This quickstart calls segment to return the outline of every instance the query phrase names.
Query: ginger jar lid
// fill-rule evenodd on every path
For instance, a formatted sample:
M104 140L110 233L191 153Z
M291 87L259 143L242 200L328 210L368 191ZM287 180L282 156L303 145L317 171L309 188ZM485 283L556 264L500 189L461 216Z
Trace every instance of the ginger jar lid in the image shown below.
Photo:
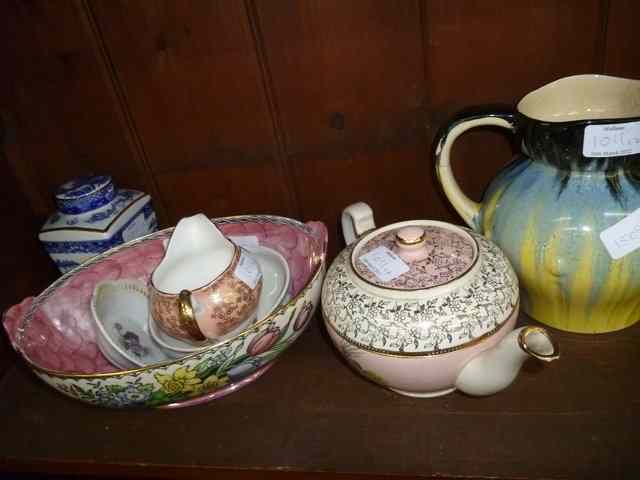
M429 355L445 353L463 348L492 335L517 313L519 294L517 278L507 258L497 245L476 233L445 222L418 220L393 224L364 234L337 257L327 273L322 294L322 307L327 325L331 330L354 346L373 352L406 355Z
M58 209L61 213L75 215L91 211L103 207L112 201L117 193L111 177L107 175L91 175L93 176L79 177L71 180L61 185L55 192L55 199Z

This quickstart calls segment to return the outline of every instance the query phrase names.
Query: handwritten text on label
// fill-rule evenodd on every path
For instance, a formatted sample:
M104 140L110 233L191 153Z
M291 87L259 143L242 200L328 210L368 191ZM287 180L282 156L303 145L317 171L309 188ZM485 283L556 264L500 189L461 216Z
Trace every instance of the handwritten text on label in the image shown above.
M623 123L602 125L590 125L585 128L583 144L583 155L587 157L611 157L636 154L640 152L640 122Z
M610 255L614 259L618 259L640 248L640 208L639 208L620 221L608 228L604 230L600 233L600 237Z
M359 258L380 281L385 282L391 281L410 270L409 266L396 254L384 246L380 246L361 256Z

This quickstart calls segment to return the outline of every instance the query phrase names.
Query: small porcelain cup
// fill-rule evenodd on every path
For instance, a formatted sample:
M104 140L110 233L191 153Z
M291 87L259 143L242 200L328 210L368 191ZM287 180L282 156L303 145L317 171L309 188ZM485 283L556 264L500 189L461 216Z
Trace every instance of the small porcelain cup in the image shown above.
M260 265L263 276L263 284L256 315L256 321L260 321L270 315L278 307L289 300L288 293L290 285L290 271L286 260L278 251L262 246L248 248ZM168 335L159 328L148 314L148 333L156 344L171 358L180 358L184 356L210 347L211 343L196 345L182 341ZM219 338L218 341L224 341L238 334L246 325L241 325L234 330Z
M165 255L150 277L149 288L149 305L152 318L163 332L172 337L197 345L208 343L216 340L243 324L248 323L255 317L263 281L259 264L249 252L237 246L223 235L215 225L203 213L179 221L168 243Z

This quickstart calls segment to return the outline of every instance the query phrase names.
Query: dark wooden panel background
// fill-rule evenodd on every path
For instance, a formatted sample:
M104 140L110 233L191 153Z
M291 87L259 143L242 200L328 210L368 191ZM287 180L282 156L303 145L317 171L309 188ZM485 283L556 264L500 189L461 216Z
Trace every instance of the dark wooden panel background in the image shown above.
M202 211L212 216L254 212L279 214L306 220L324 220L330 227L333 254L342 247L337 222L342 207L360 199L373 205L379 224L410 218L430 218L460 222L437 187L430 153L435 132L456 111L467 106L494 102L514 104L524 93L562 76L591 72L640 77L640 55L634 40L634 21L640 14L640 3L632 0L402 0L199 0L195 1L37 0L6 0L0 3L0 56L3 66L0 78L0 110L4 127L3 188L9 205L19 205L16 216L30 220L13 235L13 243L32 246L32 257L47 261L32 240L40 223L53 209L52 192L57 184L71 177L92 172L110 172L119 185L151 192L163 226L173 225L182 216ZM478 199L488 182L512 154L507 137L488 130L468 133L454 151L454 167L469 194Z
M362 199L373 206L379 224L413 218L429 218L461 223L437 185L431 151L435 133L453 113L464 107L488 103L514 103L527 92L559 77L583 73L603 73L640 78L640 52L636 41L640 2L635 0L17 0L0 0L0 215L6 226L0 237L0 270L6 274L0 294L0 311L49 282L57 274L35 238L40 225L54 209L52 193L57 185L74 176L92 173L110 173L119 185L151 193L163 227L175 224L180 217L201 211L213 217L245 213L270 213L326 222L331 232L331 255L343 247L337 221L344 206ZM478 200L489 181L513 154L508 137L487 129L466 134L455 146L453 164L464 190ZM604 458L615 458L615 446L593 436L581 436L579 420L573 419L578 448L558 448L556 458L544 458L546 468L575 463L589 470L576 455L604 448ZM0 343L0 377L14 357L3 334ZM440 471L463 472L438 453L434 453ZM469 419L460 415L448 439L455 435ZM481 454L468 457L476 463L468 472L483 467ZM560 391L568 386L554 382L564 399L578 398ZM627 417L624 412L611 426L614 432ZM624 398L622 386L613 400ZM587 399L592 385L584 384Z

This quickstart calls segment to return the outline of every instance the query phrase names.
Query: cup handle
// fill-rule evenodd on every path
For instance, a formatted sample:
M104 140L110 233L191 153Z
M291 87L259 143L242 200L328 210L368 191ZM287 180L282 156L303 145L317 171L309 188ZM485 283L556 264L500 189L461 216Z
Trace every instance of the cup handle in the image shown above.
M450 160L450 151L456 139L463 133L472 128L483 126L497 126L515 132L514 114L510 111L490 111L466 115L450 123L439 135L435 153L436 161L436 174L445 194L452 205L465 222L474 230L479 230L476 221L482 205L472 200L466 196L459 186L452 171Z
M370 206L363 202L358 202L347 207L343 210L341 220L342 228L345 241L347 245L353 243L358 236L367 231L375 228L373 212Z
M196 341L202 341L207 339L202 333L197 323L191 300L191 292L185 289L180 292L177 299L179 316L180 322L184 327L188 334Z

